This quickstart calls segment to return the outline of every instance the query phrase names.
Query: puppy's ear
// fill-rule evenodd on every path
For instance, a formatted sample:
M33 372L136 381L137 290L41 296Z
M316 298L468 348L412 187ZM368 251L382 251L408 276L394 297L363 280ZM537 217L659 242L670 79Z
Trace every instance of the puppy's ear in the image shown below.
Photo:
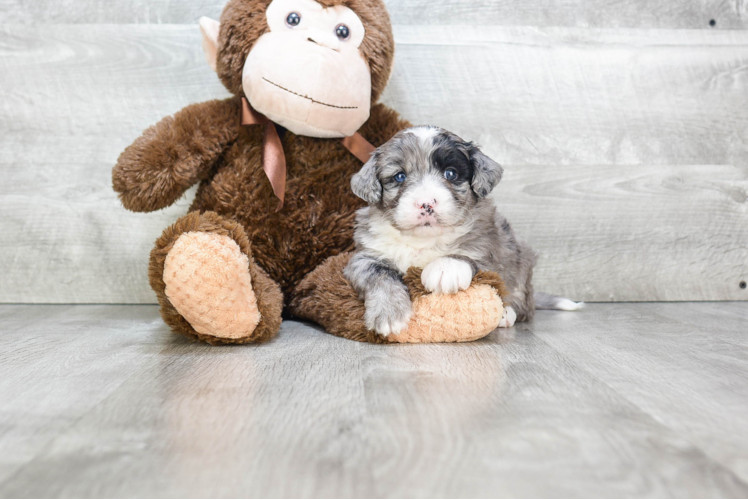
M377 170L378 154L376 151L358 173L354 175L351 181L351 186L354 194L370 204L376 204L380 202L382 198L382 186L377 176Z
M471 184L472 189L478 197L485 198L495 187L501 180L503 173L503 168L496 162L484 154L477 146L471 145L469 151L469 155L473 168L473 178Z

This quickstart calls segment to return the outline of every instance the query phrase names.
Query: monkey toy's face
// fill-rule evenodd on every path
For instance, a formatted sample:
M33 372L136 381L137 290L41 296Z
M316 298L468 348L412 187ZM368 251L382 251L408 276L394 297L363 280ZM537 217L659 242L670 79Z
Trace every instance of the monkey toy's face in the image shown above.
M244 67L242 82L245 95L255 109L295 133L315 137L343 137L353 135L369 117L371 97L371 73L359 50L365 34L362 22L350 8L340 5L325 8L313 0L273 0L266 12L269 31L260 37L250 52Z
M295 134L323 138L338 138L352 136L369 118L372 99L380 93L389 74L392 54L391 30L386 12L378 0L231 0L224 11L221 24L208 18L202 18L200 22L207 59L233 93L243 93L255 109ZM368 17L361 18L346 3L365 9Z

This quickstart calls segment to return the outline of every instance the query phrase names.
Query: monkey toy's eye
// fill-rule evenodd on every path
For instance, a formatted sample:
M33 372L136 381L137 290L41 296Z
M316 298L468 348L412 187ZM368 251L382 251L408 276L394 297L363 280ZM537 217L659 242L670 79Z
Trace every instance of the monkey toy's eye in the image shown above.
M299 25L301 21L301 17L298 13L294 12L293 12L289 14L288 15L286 19L286 24L291 28L295 27Z
M458 175L457 171L453 168L449 168L445 170L444 175L445 179L451 182L457 179Z
M351 37L350 30L345 24L339 24L336 28L336 34L339 39L343 41L347 40Z
M398 183L403 183L406 179L407 177L405 173L401 172L394 176L394 180Z

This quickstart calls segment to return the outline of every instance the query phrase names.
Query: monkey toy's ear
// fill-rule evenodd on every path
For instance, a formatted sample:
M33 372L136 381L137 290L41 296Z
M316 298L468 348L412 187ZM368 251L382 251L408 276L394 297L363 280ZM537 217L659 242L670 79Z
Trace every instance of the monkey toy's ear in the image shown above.
M376 167L378 159L378 154L376 151L358 173L354 175L351 181L352 190L355 195L372 205L380 202L382 198L382 186L377 176L377 171Z
M201 17L199 21L201 33L202 33L202 43L206 59L211 68L216 72L218 45L218 41L220 22L207 17Z

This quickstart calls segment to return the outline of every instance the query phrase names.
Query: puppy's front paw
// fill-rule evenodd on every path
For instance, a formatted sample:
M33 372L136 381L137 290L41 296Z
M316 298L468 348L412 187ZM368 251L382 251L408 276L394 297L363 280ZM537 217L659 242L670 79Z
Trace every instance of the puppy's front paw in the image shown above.
M471 266L466 262L461 260L448 257L443 257L433 261L424 268L422 272L421 279L424 287L430 292L437 294L453 294L461 290L467 289L471 284L473 277L473 271Z
M507 306L504 310L504 312L499 324L499 328L509 328L515 325L517 317L516 311L510 306Z
M367 295L365 302L365 315L364 319L367 328L385 337L392 334L399 334L407 327L412 315L412 306L410 298L406 290L390 290L390 293L377 293Z

